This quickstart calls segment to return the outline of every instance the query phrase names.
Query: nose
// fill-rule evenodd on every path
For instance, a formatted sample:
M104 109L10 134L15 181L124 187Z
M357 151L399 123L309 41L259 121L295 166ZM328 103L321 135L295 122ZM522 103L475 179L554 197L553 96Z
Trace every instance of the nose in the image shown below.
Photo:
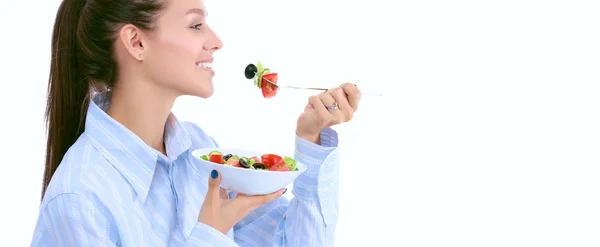
M216 51L222 48L223 44L222 40L218 37L216 33L209 27L209 34L208 32L209 37L204 45L204 49L207 50Z

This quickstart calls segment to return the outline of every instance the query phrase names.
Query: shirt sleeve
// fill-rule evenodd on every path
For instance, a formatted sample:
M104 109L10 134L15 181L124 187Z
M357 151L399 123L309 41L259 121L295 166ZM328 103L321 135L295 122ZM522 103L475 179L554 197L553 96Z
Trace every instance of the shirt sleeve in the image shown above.
M254 246L284 246L288 247L333 246L334 242L334 234L338 219L338 181L339 157L337 132L329 128L321 132L321 146L313 143L296 136L295 141L295 159L299 162L303 163L309 168L293 182L293 188L292 192L294 197L291 201L283 197L264 205L252 212L235 226L235 239L238 244L245 247Z
M83 196L76 194L61 194L49 201L43 210L38 220L32 242L30 246L58 247L67 246L96 246L117 247L120 243L118 231L110 213L101 205L92 203L92 201ZM238 247L238 245L230 238L213 228L198 221L184 246L189 247Z
M196 246L201 247L238 247L239 245L235 243L232 239L228 237L214 228L201 222L197 222L188 238L185 246L188 247Z
M68 193L59 195L49 201L42 210L37 222L31 246L57 247L62 246L106 246L111 247L116 246L117 239L116 232L112 219L105 214L103 208L93 205L91 201L80 195L72 193Z

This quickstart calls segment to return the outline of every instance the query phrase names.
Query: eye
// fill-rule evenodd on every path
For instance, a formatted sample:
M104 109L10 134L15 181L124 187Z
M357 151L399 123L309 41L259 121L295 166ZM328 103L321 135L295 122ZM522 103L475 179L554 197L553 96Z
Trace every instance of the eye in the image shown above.
M192 26L191 27L191 28L196 29L200 29L200 27L204 24L197 24Z

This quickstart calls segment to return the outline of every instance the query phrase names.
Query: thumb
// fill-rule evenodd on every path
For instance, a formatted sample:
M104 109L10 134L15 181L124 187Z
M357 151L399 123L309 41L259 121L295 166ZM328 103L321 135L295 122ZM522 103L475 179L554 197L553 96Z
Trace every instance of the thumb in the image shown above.
M208 189L206 197L206 200L218 200L219 198L220 187L221 177L218 171L216 170L212 170L209 176L208 183Z

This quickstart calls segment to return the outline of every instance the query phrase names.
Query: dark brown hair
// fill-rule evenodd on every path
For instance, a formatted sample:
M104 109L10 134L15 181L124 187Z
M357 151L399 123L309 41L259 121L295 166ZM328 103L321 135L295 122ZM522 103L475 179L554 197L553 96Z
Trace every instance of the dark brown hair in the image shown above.
M141 29L149 30L153 28L157 14L163 7L163 1L157 0L64 0L59 7L55 21L52 39L52 53L48 89L46 114L47 134L47 145L45 167L42 191L42 199L53 175L67 151L75 142L83 132L87 108L89 104L92 90L103 91L113 86L117 72L117 67L114 55L114 45L120 28L126 24L132 24Z

